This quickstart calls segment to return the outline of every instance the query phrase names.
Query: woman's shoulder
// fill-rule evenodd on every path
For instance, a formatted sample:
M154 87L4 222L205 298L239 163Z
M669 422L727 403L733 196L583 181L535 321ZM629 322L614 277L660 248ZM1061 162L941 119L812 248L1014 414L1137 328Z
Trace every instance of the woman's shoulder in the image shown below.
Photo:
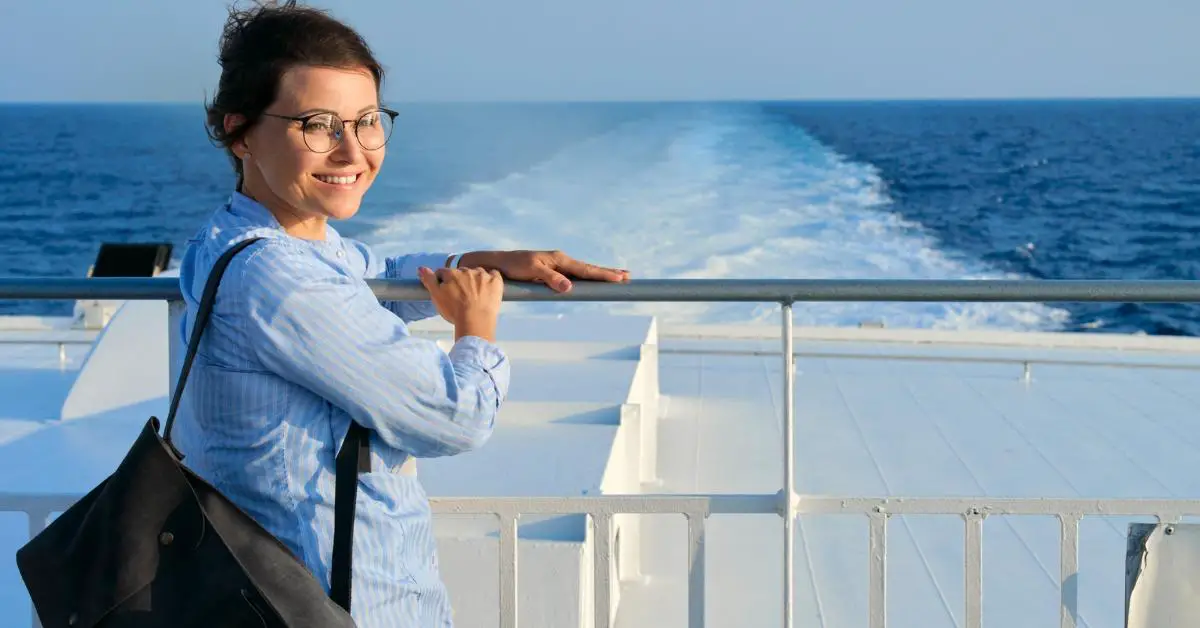
M304 248L283 238L272 237L268 234L247 233L219 242L211 241L190 241L181 262L180 275L181 285L198 300L212 272L216 270L222 256L248 240L254 239L229 259L220 279L218 294L225 296L231 293L240 295L255 294L265 288L280 288L301 280L319 277L323 274L319 260Z
M303 246L287 238L261 238L247 247L245 251L235 256L231 263L231 269L236 271L241 287L245 289L292 287L315 281L321 281L325 276L337 275L326 261L309 247Z

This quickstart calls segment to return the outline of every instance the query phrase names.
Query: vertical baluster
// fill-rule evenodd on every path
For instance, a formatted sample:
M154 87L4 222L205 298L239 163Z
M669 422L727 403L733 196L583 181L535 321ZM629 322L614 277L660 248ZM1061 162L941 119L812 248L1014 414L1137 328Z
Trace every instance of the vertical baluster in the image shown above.
M500 607L500 628L517 628L518 603L517 598L518 527L517 523L518 513L505 511L498 513L500 523L499 544L499 585Z
M611 555L611 530L612 514L604 512L593 514L594 577L594 592L595 614L594 628L609 628L611 624L611 567L610 563Z
M966 628L982 628L982 528L983 518L978 509L972 508L970 513L965 516L965 594Z
M794 620L793 603L794 579L794 527L796 515L795 508L794 438L795 371L793 337L793 312L791 303L783 303L782 308L782 325L784 389L783 412L783 466L784 470L783 489L785 499L784 534L784 578L783 601L784 615L783 622L785 628L792 628Z
M1061 628L1076 628L1075 616L1078 605L1078 559L1079 523L1082 516L1072 513L1064 513L1059 515L1061 525L1060 568Z
M886 628L886 568L887 546L887 515L880 510L869 516L869 628Z
M703 628L705 621L705 597L706 521L705 513L685 513L688 525L688 567L689 571L688 600L688 628Z

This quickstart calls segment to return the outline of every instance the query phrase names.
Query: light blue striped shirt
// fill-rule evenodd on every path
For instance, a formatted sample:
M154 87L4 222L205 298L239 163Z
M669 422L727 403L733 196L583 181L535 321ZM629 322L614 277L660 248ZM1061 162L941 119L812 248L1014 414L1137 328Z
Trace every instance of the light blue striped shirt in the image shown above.
M437 314L431 302L378 302L364 278L415 278L419 266L442 267L447 254L414 254L381 260L363 243L341 237L331 225L323 242L290 237L265 207L236 192L189 241L180 268L180 282L189 311L179 332L186 343L209 270L221 254L240 239L265 237L238 255L225 273L186 388L173 436L188 465L276 536L310 568L328 592L333 536L336 453L353 419L371 431L372 473L360 474L354 542L352 615L359 627L452 626L450 604L438 568L428 500L418 480L403 464L410 458L448 456L478 448L488 439L509 383L509 360L495 345L472 335L458 340L448 354L431 341L411 336L405 323Z

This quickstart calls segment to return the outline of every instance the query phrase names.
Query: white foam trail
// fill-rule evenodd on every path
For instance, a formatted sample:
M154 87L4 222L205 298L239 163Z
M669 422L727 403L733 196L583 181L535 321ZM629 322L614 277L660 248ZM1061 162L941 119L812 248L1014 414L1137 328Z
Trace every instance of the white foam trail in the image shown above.
M928 232L888 211L889 201L875 168L840 157L797 128L777 122L757 110L712 107L639 120L570 147L532 169L491 183L472 185L468 191L425 212L396 216L366 238L387 255L412 250L461 250L559 247L579 259L630 269L637 278L1006 278L979 262L946 253ZM797 325L851 325L876 320L890 327L1054 329L1067 319L1067 312L1039 305L1011 304L830 303L796 305ZM566 311L595 308L624 313L653 313L670 321L741 322L772 318L779 306L748 304L545 304L506 305L507 310Z

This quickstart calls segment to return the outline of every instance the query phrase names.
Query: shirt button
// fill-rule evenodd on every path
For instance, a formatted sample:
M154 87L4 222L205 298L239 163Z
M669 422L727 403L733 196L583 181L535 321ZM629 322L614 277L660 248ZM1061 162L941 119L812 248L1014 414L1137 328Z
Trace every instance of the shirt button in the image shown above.
M344 257L345 254L343 250L338 250L336 254L338 256L337 257L341 258Z

